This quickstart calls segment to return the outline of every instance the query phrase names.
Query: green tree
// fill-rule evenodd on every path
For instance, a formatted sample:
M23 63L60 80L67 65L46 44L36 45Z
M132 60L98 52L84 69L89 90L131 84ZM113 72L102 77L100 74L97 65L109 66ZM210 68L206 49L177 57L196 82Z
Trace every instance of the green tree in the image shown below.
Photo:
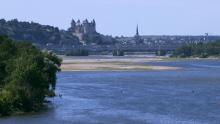
M30 44L22 42L15 42L11 40L6 37L0 37L0 96L0 115L7 115L14 112L21 111L27 112L39 110L39 108L43 106L43 104L45 97L52 93L53 95L56 85L56 73L60 70L61 60L55 55L51 53L42 52Z

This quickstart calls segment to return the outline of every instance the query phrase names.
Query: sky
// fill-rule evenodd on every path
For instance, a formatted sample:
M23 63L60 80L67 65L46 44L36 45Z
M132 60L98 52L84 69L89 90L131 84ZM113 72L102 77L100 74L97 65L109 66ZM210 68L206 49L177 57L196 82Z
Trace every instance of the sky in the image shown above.
M20 21L31 21L46 25L50 25L58 27L61 29L66 29L70 27L70 23L72 19L79 19L83 20L87 18L90 20L95 19L97 24L97 31L101 33L106 35L119 36L131 36L135 35L136 27L139 24L139 31L141 35L203 35L204 33L208 33L212 35L220 35L220 6L220 0L1 0L0 14L0 18L5 18L3 19L10 20L16 18Z

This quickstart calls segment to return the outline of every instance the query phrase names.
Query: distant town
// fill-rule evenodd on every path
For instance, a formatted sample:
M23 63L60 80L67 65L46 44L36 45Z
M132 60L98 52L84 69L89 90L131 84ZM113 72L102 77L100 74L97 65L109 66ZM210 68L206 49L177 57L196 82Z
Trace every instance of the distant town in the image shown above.
M167 35L145 35L139 33L139 28L142 28L137 26L134 30L134 36L126 37L120 36L122 37L114 37L102 34L96 31L96 24L95 20L89 21L87 19L83 21L77 20L78 21L73 20L70 24L70 28L66 30L60 30L59 28L47 25L42 25L37 23L31 22L21 22L16 19L8 21L1 19L0 22L0 35L6 35L11 38L15 40L32 42L35 46L41 49L55 52L60 54L64 54L74 50L81 49L86 50L92 54L109 53L115 50L122 50L128 52L154 52L160 50L173 51L178 47L184 44L195 43L205 43L220 40L220 36L214 36L207 33L203 35L197 36L189 36Z

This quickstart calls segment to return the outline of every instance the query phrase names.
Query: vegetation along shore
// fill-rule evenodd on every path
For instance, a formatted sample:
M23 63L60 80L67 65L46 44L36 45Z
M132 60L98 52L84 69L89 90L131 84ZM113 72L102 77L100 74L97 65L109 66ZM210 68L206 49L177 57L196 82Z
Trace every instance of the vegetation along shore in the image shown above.
M60 71L61 59L52 53L42 52L33 46L29 43L21 42L16 42L6 37L0 36L0 116L4 116L12 114L37 111L42 110L39 108L43 108L43 104L45 101L45 97L50 96L55 96L54 92L56 85L56 72Z

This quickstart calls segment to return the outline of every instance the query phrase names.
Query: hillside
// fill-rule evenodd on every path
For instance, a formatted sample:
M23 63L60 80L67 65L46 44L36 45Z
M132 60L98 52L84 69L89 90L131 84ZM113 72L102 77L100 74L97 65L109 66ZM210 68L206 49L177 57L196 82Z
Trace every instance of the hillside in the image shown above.
M51 50L57 52L64 52L70 51L74 49L78 49L84 46L91 45L91 44L100 45L113 44L115 41L112 37L103 35L99 33L96 32L91 34L92 33L85 33L83 39L83 41L79 38L77 34L75 34L69 30L60 30L59 28L47 25L42 25L38 23L32 22L23 22L19 21L16 19L8 21L1 19L0 22L0 35L6 35L14 40L31 42L37 47L41 49Z

